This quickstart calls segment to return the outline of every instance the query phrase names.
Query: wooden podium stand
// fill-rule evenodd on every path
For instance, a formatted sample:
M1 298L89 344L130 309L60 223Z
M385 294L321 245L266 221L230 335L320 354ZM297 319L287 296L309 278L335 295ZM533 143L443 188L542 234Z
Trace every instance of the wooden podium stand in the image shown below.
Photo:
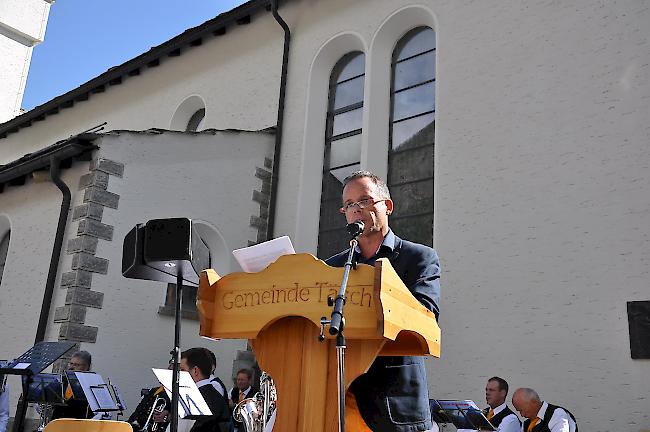
M216 339L224 338L249 339L261 369L270 374L276 385L278 401L274 431L329 432L338 430L337 367L335 341L326 331L327 340L318 342L321 316L330 317L332 308L326 304L328 296L337 297L344 269L331 267L309 254L284 255L260 273L234 273L221 277L211 268L201 273L197 302L200 319L200 335ZM347 302L344 309L347 346L345 357L345 384L347 388L354 379L366 371L378 355L428 355L440 357L440 331L434 315L417 301L403 284L387 259L379 259L374 266L360 265L350 273L346 295Z

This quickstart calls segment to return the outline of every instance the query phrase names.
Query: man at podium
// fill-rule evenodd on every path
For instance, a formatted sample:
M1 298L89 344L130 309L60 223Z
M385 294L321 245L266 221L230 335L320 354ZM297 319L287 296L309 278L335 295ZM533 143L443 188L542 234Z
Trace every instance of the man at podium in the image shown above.
M378 258L387 258L405 285L418 301L438 317L440 290L439 282L440 268L437 252L427 246L403 240L395 235L389 227L388 218L394 208L387 185L370 171L357 171L343 180L343 205L340 210L348 223L361 220L364 224L354 256L354 262L373 265ZM372 431L384 431L407 432L432 430L432 425L425 367L423 357L377 357L367 372L356 379L349 388L354 398L348 398L352 412L356 404L363 420ZM349 249L327 259L326 263L331 266L343 267L347 258Z

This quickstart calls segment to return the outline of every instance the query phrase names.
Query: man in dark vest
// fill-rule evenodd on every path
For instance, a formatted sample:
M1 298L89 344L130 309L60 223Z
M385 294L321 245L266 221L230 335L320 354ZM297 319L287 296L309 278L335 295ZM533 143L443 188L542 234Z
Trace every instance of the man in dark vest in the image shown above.
M417 300L437 316L439 312L440 287L439 283L440 269L438 257L435 251L427 246L401 239L389 228L388 219L393 210L393 205L387 185L373 173L366 171L358 171L344 179L341 212L349 224L358 220L364 221L365 228L359 237L358 247L354 255L355 262L372 265L380 258L387 258L406 287ZM356 405L365 425L355 423L356 431L368 430L386 432L409 432L438 430L432 423L428 397L427 377L423 357L383 356L377 358L366 373L358 377L350 387L349 412L354 412ZM328 266L343 267L348 254L347 250L327 259Z
M230 411L225 397L220 394L211 383L210 375L212 371L212 361L211 357L204 348L191 348L181 353L180 369L189 373L196 384L212 413L212 416L207 416L203 419L197 420L193 426L191 432L222 432L230 430Z
M231 410L234 409L237 404L243 400L248 398L252 398L259 390L252 385L252 381L253 375L251 370L243 368L239 370L236 375L235 382L235 387L232 388L229 393L229 402ZM244 427L241 422L233 421L235 429L235 432L245 432Z
M578 432L577 422L573 414L564 408L550 404L541 400L539 396L535 390L528 388L520 388L515 391L512 400L513 406L519 411L522 416L526 418L523 427L523 432Z
M486 400L489 406L484 413L492 425L496 426L498 432L519 432L521 429L521 423L515 413L507 406L506 399L509 387L507 381L502 378L494 376L488 380L485 388Z

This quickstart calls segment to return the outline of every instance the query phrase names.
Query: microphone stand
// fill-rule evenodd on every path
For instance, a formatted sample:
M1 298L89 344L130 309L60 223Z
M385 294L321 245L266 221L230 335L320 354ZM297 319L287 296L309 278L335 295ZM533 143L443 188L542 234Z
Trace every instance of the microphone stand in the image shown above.
M170 432L178 432L178 421L179 385L180 375L179 371L180 367L180 359L181 325L182 303L183 279L182 270L178 270L176 285L175 318L175 330L174 347L172 351L173 359L172 387L171 410L171 415Z
M353 262L353 256L358 243L357 238L359 234L358 232L350 241L350 248L346 262L344 266L344 272L340 289L336 299L328 298L328 306L334 306L330 321L323 317L321 319L321 332L318 339L322 342L325 338L324 333L324 327L329 324L329 333L336 336L337 372L337 383L339 410L338 409L339 421L339 432L345 432L345 355L346 343L344 333L345 320L343 313L343 307L346 301L345 296L350 269L357 267Z

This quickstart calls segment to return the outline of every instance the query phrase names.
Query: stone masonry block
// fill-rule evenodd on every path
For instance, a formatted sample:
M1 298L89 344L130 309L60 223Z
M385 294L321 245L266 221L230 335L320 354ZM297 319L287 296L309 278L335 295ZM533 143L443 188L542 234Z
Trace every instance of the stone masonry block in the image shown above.
M259 229L260 230L265 230L267 225L267 221L257 216L251 216L250 220L250 224L251 226Z
M271 178L272 173L270 171L257 167L256 170L255 177L256 177L263 180L270 180Z
M107 274L108 266L109 262L107 259L101 258L84 252L80 252L73 255L72 264L72 270L84 270L89 271L94 273Z
M69 288L66 294L65 304L68 305L77 304L75 305L87 306L97 308L101 308L103 303L104 293L82 288Z
M101 171L94 171L81 176L79 184L79 190L81 190L91 186L94 186L98 188L103 190L107 190L109 178L109 174L105 172Z
M107 159L103 158L99 158L92 161L90 169L95 170L101 171L121 178L123 176L124 168L124 164Z
M73 215L72 220L78 220L84 218L90 218L99 221L101 221L103 214L103 206L92 202L90 202L74 207L73 211Z
M98 238L86 235L78 237L69 240L67 246L67 253L71 254L79 252L84 252L93 255L95 254L98 243Z
M59 333L59 340L66 340L84 342L89 342L94 343L96 340L98 329L97 327L82 325L84 324L72 323L62 323Z
M263 205L268 206L270 201L270 196L261 192L254 190L253 193L253 201L257 202Z
M79 305L66 305L55 309L54 320L55 323L68 322L80 323L84 323L86 314L86 307Z
M119 201L119 195L114 193L103 190L93 186L86 188L84 194L83 203L91 202L99 204L110 208L117 209Z
M92 273L87 271L79 270L67 272L62 274L60 285L64 288L76 287L85 288L90 288L92 280Z
M113 232L114 228L110 225L104 224L100 222L90 219L84 219L80 220L77 233L79 236L83 235L87 235L110 241L112 240L113 236Z

